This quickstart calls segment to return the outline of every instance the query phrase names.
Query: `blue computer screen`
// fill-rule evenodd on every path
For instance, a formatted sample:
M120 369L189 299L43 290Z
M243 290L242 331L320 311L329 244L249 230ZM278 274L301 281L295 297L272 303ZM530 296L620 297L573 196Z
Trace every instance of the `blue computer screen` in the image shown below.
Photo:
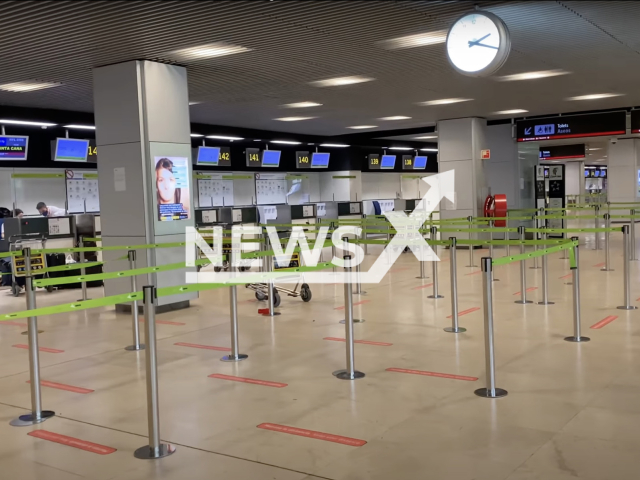
M414 157L414 163L413 168L416 169L425 169L426 167L427 161L427 157L425 156L418 156Z
M200 146L198 150L197 163L199 165L211 165L215 166L218 165L220 153L220 147L212 147Z
M56 150L55 152L54 161L73 161L86 162L88 154L89 140L82 139L58 138L56 142Z
M262 153L262 166L275 167L279 166L280 157L281 153L280 151L270 150L264 150Z
M381 167L379 168L386 169L393 169L395 165L396 157L395 155L383 155L381 161Z
M311 168L327 168L329 164L330 153L326 153L314 152L312 155L311 164Z

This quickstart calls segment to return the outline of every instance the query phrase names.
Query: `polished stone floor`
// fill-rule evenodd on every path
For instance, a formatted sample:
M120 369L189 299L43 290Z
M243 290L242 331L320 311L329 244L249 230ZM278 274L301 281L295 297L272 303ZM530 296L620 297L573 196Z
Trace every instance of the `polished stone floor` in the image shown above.
M284 296L278 318L261 317L252 291L239 288L240 348L250 357L242 363L220 363L224 351L175 345L179 343L224 347L230 346L228 291L207 291L186 310L158 315L158 330L161 438L177 446L176 454L154 462L135 459L132 451L146 443L147 427L144 353L123 350L131 341L130 317L107 308L39 318L40 346L63 352L41 352L42 380L92 390L89 394L43 386L43 405L57 416L35 427L11 427L9 421L30 409L27 351L13 346L26 343L24 320L0 324L0 478L9 480L134 479L191 480L221 478L236 480L291 480L314 479L357 480L555 480L586 479L637 480L640 465L640 312L615 309L623 303L623 267L620 235L612 235L612 272L600 271L604 251L593 251L593 236L582 238L580 270L583 334L592 338L588 344L567 343L562 338L572 334L572 291L567 260L555 253L549 257L549 306L513 304L520 289L518 263L495 269L494 298L497 386L510 392L504 399L482 399L473 393L485 383L482 276L468 265L468 252L458 251L459 308L465 333L455 335L442 330L450 324L449 253L443 251L440 267L440 291L446 298L431 300L431 279L417 280L418 264L412 254L403 254L381 284L363 286L368 294L356 298L355 316L367 320L354 326L356 339L384 344L356 344L356 367L367 375L358 381L340 381L331 374L345 365L345 343L324 338L345 338L342 285L314 286L311 303ZM40 429L116 449L114 453L103 455L28 435ZM37 292L39 307L76 300L78 291ZM530 300L541 300L541 270L526 268ZM0 313L23 309L25 297L13 298L7 290L0 290ZM325 433L313 438L256 427L266 423ZM631 287L633 304L640 295L640 262L631 262ZM264 381L256 384L208 377L214 373ZM445 377L392 372L388 368L435 372ZM329 441L343 436L367 442L357 446ZM611 315L617 318L598 329L589 328ZM90 289L91 298L102 296L102 289ZM475 252L476 265L487 251ZM279 389L263 382L287 384Z

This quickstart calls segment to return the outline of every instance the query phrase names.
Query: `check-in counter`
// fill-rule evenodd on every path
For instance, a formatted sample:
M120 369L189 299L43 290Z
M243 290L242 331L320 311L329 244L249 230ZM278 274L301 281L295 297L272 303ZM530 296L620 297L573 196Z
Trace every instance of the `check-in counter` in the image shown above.
M63 217L34 217L6 218L4 222L4 239L8 251L9 243L15 238L27 235L46 239L46 248L71 248L75 246L77 236L76 221L75 216L65 216Z

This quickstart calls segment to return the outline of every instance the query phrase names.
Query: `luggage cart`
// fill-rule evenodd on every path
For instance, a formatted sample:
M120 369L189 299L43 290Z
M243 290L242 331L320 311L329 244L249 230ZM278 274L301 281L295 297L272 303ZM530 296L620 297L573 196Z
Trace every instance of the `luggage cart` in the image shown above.
M223 243L222 252L224 257L223 261L222 266L214 266L214 270L216 273L222 271L222 270L227 271L229 270L231 263L232 248L232 244L230 243ZM241 261L244 265L239 266L239 271L243 272L250 270L251 266L250 267L251 260L243 260ZM203 268L208 265L208 263L204 265L198 266L197 270L199 271ZM222 225L224 229L231 229L230 225ZM200 251L199 259L206 258Z
M20 255L13 256L12 267L12 284L11 289L13 296L18 297L25 284L26 268L24 256ZM9 251L18 251L33 244L37 244L40 249L44 249L46 245L46 239L44 234L24 234L20 235L14 235L9 238ZM47 267L45 254L40 253L31 256L31 271L33 272L44 269ZM53 289L52 285L45 288L50 293ZM41 278L45 275L36 275L36 278Z
M292 273L291 277L280 277L280 279L296 278L296 284L293 290L286 288L274 285L274 307L279 307L281 300L280 292L286 293L287 295L295 298L300 297L305 303L311 301L312 297L312 293L309 285L304 282L303 274ZM277 257L273 256L274 271L290 268L296 268L301 266L300 256L297 252L293 254L289 263L285 263L285 259L279 260ZM246 287L255 291L256 300L263 301L268 299L268 284L264 283L258 283L254 284L247 284ZM300 291L297 290L300 286Z

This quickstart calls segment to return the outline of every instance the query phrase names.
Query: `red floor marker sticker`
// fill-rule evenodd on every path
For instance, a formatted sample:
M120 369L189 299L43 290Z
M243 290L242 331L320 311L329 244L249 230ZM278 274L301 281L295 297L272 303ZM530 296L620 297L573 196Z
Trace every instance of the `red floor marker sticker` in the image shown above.
M211 350L220 351L231 351L231 348L206 345L195 344L191 343L177 342L179 343L174 343L174 345L194 348Z
M1 323L0 321L0 326L4 325L5 326L15 326L22 327L24 328L29 326L25 323L16 322L10 321L2 321Z
M592 329L600 329L612 322L618 318L618 316L608 316L603 319L590 327Z
M569 274L559 277L559 279L565 279L570 278L572 277L572 273L569 273Z
M423 289L429 287L433 286L433 283L430 283L430 284L418 286L419 287L414 287L413 290Z
M158 324L168 325L181 326L186 325L185 323L179 322L166 321L160 320L156 320L155 323ZM142 322L146 321L142 318L138 321Z
M280 388L287 387L288 384L276 382L266 381L254 379L233 376L221 374L212 374L207 377L213 378L232 381L259 385Z
M466 274L465 275L465 276L469 276L476 275L482 273L482 271L480 270Z
M60 350L51 348L43 347L39 347L39 351L41 352L50 353L64 353L64 350ZM28 351L28 345L22 344L15 344L17 345L13 345L13 347L23 349L27 349Z
M359 305L365 304L370 302L370 300L364 300L359 302L353 303L354 306ZM335 310L341 310L345 309L345 306L334 307Z
M394 345L392 343L380 342L369 341L361 340L354 340L354 343L370 345L379 346L390 346ZM326 337L322 339L324 340L335 341L343 342L347 341L343 338L333 337Z
M538 287L530 287L526 289L526 293L527 292L533 291L538 289ZM521 293L520 291L513 293L514 297L516 295L520 295Z
M472 308L465 310L462 311L458 313L458 316L460 316L480 310L480 307L472 307ZM450 315L445 318L452 318L452 315Z
M603 267L605 266L605 262L600 263L593 266L595 267Z
M72 392L76 393L85 394L93 393L94 390L64 384L43 380L39 383L43 386ZM28 379L25 383L31 383Z
M345 445L357 447L363 446L367 443L366 441L353 438L330 434L309 430L275 424L264 423L257 426L257 428L295 435L315 439L322 440Z
M475 377L457 375L441 373L426 371L407 369L397 368L387 368L386 371L393 372L412 374L427 376L459 380L470 381L477 381L479 378Z
M116 452L117 450L113 448L97 444L72 437L67 436L44 430L36 430L28 433L27 435L38 438L54 442L60 444L76 448L101 455L107 455Z

